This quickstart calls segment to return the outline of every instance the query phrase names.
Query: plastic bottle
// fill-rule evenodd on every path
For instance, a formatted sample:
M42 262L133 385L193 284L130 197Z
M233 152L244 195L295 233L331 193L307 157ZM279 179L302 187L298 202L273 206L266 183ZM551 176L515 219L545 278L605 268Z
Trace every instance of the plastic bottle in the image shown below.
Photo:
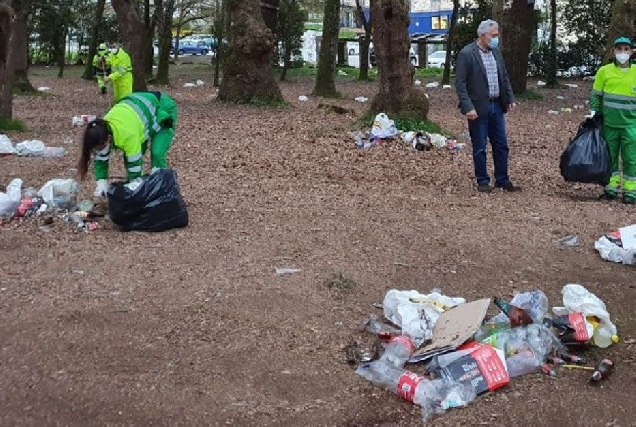
M431 380L408 371L386 363L380 359L360 366L355 372L376 385L394 393L404 399L421 407L423 420L427 420L436 413L443 413L446 409L465 406L476 398L476 392L472 387L449 379L437 379Z
M510 329L511 326L510 323L487 323L483 325L478 329L474 336L475 341L482 341L494 334Z
M376 335L381 339L390 339L397 335L401 335L401 331L398 329L379 320L376 315L370 315L364 322L364 329L368 332L372 334Z
M510 304L501 298L494 298L494 304L510 319L511 327L515 327L527 325L532 324L533 320L531 316L524 310L520 308Z
M46 147L43 153L42 152L42 157L53 158L62 157L66 154L66 150L62 147Z
M527 374L535 371L543 365L543 356L527 345L526 347L519 349L515 355L506 359L506 364L509 377L512 378Z
M605 359L601 360L592 374L590 380L593 383L597 383L609 377L613 371L615 366L613 362L607 358L603 358Z
M405 335L393 336L386 347L384 352L380 358L381 360L400 368L404 366L411 355L415 351L415 346L411 338Z

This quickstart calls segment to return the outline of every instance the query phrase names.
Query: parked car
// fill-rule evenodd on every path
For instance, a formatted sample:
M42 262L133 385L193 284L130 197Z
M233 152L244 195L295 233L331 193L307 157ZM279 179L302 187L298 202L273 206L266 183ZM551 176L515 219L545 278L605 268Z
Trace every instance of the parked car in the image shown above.
M203 55L207 55L210 49L210 47L203 41L183 40L179 41L177 53L180 55L187 54L191 54L195 55L198 54Z
M418 60L417 56L412 48L410 48L409 53L410 61L413 66L417 66L418 64ZM376 59L373 47L370 47L369 54L369 62L371 66L375 67L376 65Z
M438 51L432 53L428 55L427 62L427 68L444 68L446 60L446 50Z

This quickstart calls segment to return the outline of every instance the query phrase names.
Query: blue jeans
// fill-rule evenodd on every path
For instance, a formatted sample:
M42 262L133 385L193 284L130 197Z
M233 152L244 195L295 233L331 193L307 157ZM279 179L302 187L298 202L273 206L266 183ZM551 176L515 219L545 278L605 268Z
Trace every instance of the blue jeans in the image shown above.
M489 103L487 116L468 121L469 131L472 143L475 177L477 181L478 185L485 184L490 184L490 176L488 175L487 160L487 139L491 141L495 176L495 185L503 187L510 184L510 179L508 175L508 160L509 150L507 138L503 111L498 101L491 101Z

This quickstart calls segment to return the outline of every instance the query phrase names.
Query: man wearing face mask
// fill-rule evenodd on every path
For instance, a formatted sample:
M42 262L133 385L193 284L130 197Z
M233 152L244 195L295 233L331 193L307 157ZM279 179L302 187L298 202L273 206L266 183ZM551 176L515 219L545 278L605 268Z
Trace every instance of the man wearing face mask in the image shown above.
M490 138L494 165L495 187L511 192L520 191L520 187L513 185L508 174L508 162L509 150L505 125L504 114L517 106L502 55L498 47L499 38L498 23L492 20L487 20L480 23L477 31L478 39L466 46L458 53L455 84L461 113L467 117L472 146L475 176L479 192L487 193L492 191L487 164L487 142Z
M104 83L112 82L114 102L117 102L124 97L132 93L133 81L131 60L130 57L119 45L119 43L114 42L111 46L109 58L109 62L112 72L104 78Z
M627 204L634 204L636 200L636 66L630 64L630 59L633 53L631 40L626 37L619 37L614 42L615 61L600 68L596 74L591 95L591 117L598 112L602 113L603 123L601 133L608 145L612 166L613 174L600 199L613 200L618 196L622 181L623 187L623 202ZM622 161L623 181L621 177L619 163L619 155Z

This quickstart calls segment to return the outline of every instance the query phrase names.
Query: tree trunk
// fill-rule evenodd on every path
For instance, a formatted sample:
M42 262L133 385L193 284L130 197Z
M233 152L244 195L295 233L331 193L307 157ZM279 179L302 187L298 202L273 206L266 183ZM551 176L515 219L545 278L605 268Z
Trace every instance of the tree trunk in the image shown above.
M61 31L59 38L57 41L56 56L56 60L58 64L58 73L57 77L62 79L66 60L66 42L67 30L66 28Z
M457 23L459 11L459 0L453 0L453 7L447 40L446 48L446 52L443 76L442 79L442 84L446 85L450 84L450 75L452 63L453 50L454 50L456 45L455 40L455 36L457 29Z
M218 87L220 82L220 65L224 55L223 41L227 32L227 23L229 20L228 15L227 2L225 1L216 4L216 9L213 35L216 39L216 42L214 54L214 72L213 83L214 87Z
M131 58L133 79L133 91L146 91L147 89L145 70L146 43L145 45L146 33L142 30L145 28L132 0L112 0L111 3L116 13L124 41L124 45Z
M100 41L99 40L100 35L99 31L102 24L105 5L105 0L97 0L94 19L95 19L94 25L92 29L89 45L88 55L84 72L82 76L83 79L92 80L94 76L94 71L92 63L92 60L97 51L97 47Z
M313 94L317 96L330 97L338 97L339 95L336 89L335 82L337 53L339 36L339 28L340 0L326 0L324 11L323 26L318 65L317 75Z
M270 30L275 37L276 35L277 22L278 16L278 12L280 0L260 0L261 13L265 24Z
M605 57L606 63L614 60L614 40L619 37L623 36L632 39L634 35L634 21L636 17L636 0L615 0L613 4L610 25L609 23L607 42L608 44Z
M30 82L27 75L28 61L28 35L27 31L28 15L28 11L24 2L19 0L14 2L14 20L12 26L12 33L10 41L10 45L8 62L13 73L13 88L22 93L34 92L36 91Z
M150 0L144 0L144 27L146 32L145 45L145 56L144 69L146 77L151 77L153 73L154 57L153 38L155 31L157 11L156 4L152 19L151 17L150 8L151 10Z
M157 16L157 26L159 42L159 59L155 83L165 85L169 84L169 62L170 54L169 52L172 41L172 34L171 32L173 20L173 16L175 9L175 0L168 0L164 5L163 0L155 0L155 4Z
M557 71L558 67L557 48L557 39L556 35L557 27L557 0L550 0L550 22L551 26L549 44L549 55L547 63L548 65L546 76L546 84L550 87L557 87Z
M365 31L365 35L359 39L359 59L360 67L358 80L363 81L369 80L369 49L371 38L372 29L372 24L371 22L372 18L371 14L369 20L367 20L359 0L356 0L356 16L359 23L361 24Z
M12 75L10 67L7 60L11 54L9 40L11 36L11 31L13 11L7 4L0 4L0 120L9 121L13 119L12 114Z
M245 103L254 101L269 103L279 102L283 100L282 94L277 84L269 64L270 56L274 47L274 38L272 33L264 24L259 5L259 0L227 0L230 24L230 42L228 50L223 62L223 76L217 97L224 101Z
M383 112L390 116L398 116L403 118L426 119L428 111L428 101L424 93L416 89L413 84L413 78L415 70L410 61L410 40L408 32L409 19L408 6L403 0L375 0L371 2L373 21L374 49L379 75L379 91L372 101L371 108L372 113Z
M527 0L507 0L503 3L503 7L496 7L493 4L493 15L495 20L499 23L500 29L501 49L503 54L510 79L513 92L518 95L526 91L528 65L528 60L531 47L532 37L536 30L536 18L533 5L529 5Z

